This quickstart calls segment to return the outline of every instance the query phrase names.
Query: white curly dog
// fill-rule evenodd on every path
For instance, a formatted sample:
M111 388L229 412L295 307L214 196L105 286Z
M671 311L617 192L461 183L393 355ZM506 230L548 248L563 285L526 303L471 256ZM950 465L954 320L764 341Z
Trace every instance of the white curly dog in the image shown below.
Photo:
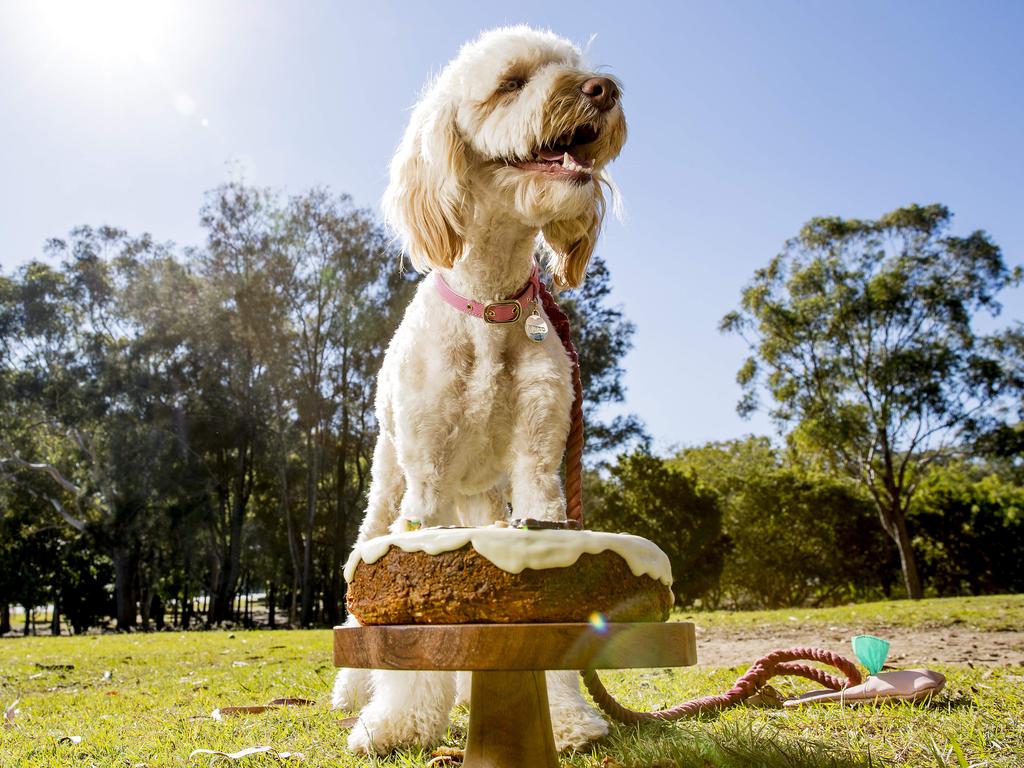
M538 341L526 335L524 321L534 312L532 278L537 241L542 238L547 266L560 289L581 283L606 210L602 184L612 189L604 167L619 154L627 136L618 83L585 67L579 48L552 33L521 26L488 31L466 46L423 91L393 161L383 203L386 216L418 271L433 273L422 281L388 349L379 376L376 406L380 432L374 455L368 507L358 540L406 529L406 520L417 519L425 525L480 525L507 518L509 501L519 516L564 520L566 504L558 471L569 428L572 393L570 362L555 332ZM457 691L453 673L342 670L333 691L333 706L351 711L366 703L347 743L357 753L383 754L401 746L428 746L443 738ZM608 725L583 698L574 672L548 673L552 724L557 748L579 747L606 734Z

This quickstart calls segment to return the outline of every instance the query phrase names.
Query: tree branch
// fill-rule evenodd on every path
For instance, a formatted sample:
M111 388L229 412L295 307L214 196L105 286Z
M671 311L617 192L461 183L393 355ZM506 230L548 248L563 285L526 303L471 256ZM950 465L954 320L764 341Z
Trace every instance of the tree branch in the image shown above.
M46 463L31 463L17 456L13 456L5 459L0 459L0 465L13 465L20 468L41 472L48 474L63 488L77 497L82 495L82 490L76 485L69 480L53 465Z
M31 463L17 456L4 459L0 459L0 466L13 466L47 474L64 489L75 496L76 502L84 495L82 490L63 475L55 466L45 463ZM45 498L53 507L64 521L77 531L82 532L86 527L85 521L71 514L57 498L46 494ZM32 496L40 496L33 489L27 489ZM7 479L12 474L2 479Z

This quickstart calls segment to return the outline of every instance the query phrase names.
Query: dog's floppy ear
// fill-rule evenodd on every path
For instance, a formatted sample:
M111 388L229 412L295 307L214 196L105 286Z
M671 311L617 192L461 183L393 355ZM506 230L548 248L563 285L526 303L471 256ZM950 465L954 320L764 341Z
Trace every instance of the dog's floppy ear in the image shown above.
M585 278L587 266L594 250L605 211L605 201L599 185L594 183L594 206L584 217L553 221L542 228L542 234L553 255L549 267L556 285L560 288L571 288L580 285Z
M422 273L436 267L450 268L463 252L466 196L465 179L467 164L465 145L457 129L453 107L439 106L434 99L419 103L414 110L405 134L390 166L390 182L382 201L387 221L400 236L415 268Z

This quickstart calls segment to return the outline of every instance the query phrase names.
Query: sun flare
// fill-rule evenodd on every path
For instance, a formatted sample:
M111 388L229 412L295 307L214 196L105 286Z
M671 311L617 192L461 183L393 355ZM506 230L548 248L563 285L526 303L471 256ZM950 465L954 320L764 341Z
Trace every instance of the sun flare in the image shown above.
M51 52L79 64L98 63L108 65L156 64L159 59L162 40L174 25L175 7L173 3L156 0L42 0L31 5L47 44L55 48Z

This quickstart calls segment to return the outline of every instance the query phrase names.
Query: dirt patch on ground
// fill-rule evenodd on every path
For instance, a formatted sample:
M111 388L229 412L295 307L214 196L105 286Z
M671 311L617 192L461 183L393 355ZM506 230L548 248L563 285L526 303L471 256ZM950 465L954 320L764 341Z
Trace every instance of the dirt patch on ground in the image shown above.
M697 637L698 666L744 666L775 649L802 646L825 648L853 658L849 640L855 634L872 634L890 641L891 647L887 664L895 667L908 668L921 665L972 664L976 666L1024 666L1024 631L996 631L984 632L961 626L949 627L909 627L893 626L853 627L811 625L787 627L770 626L741 629L703 628L697 622Z

